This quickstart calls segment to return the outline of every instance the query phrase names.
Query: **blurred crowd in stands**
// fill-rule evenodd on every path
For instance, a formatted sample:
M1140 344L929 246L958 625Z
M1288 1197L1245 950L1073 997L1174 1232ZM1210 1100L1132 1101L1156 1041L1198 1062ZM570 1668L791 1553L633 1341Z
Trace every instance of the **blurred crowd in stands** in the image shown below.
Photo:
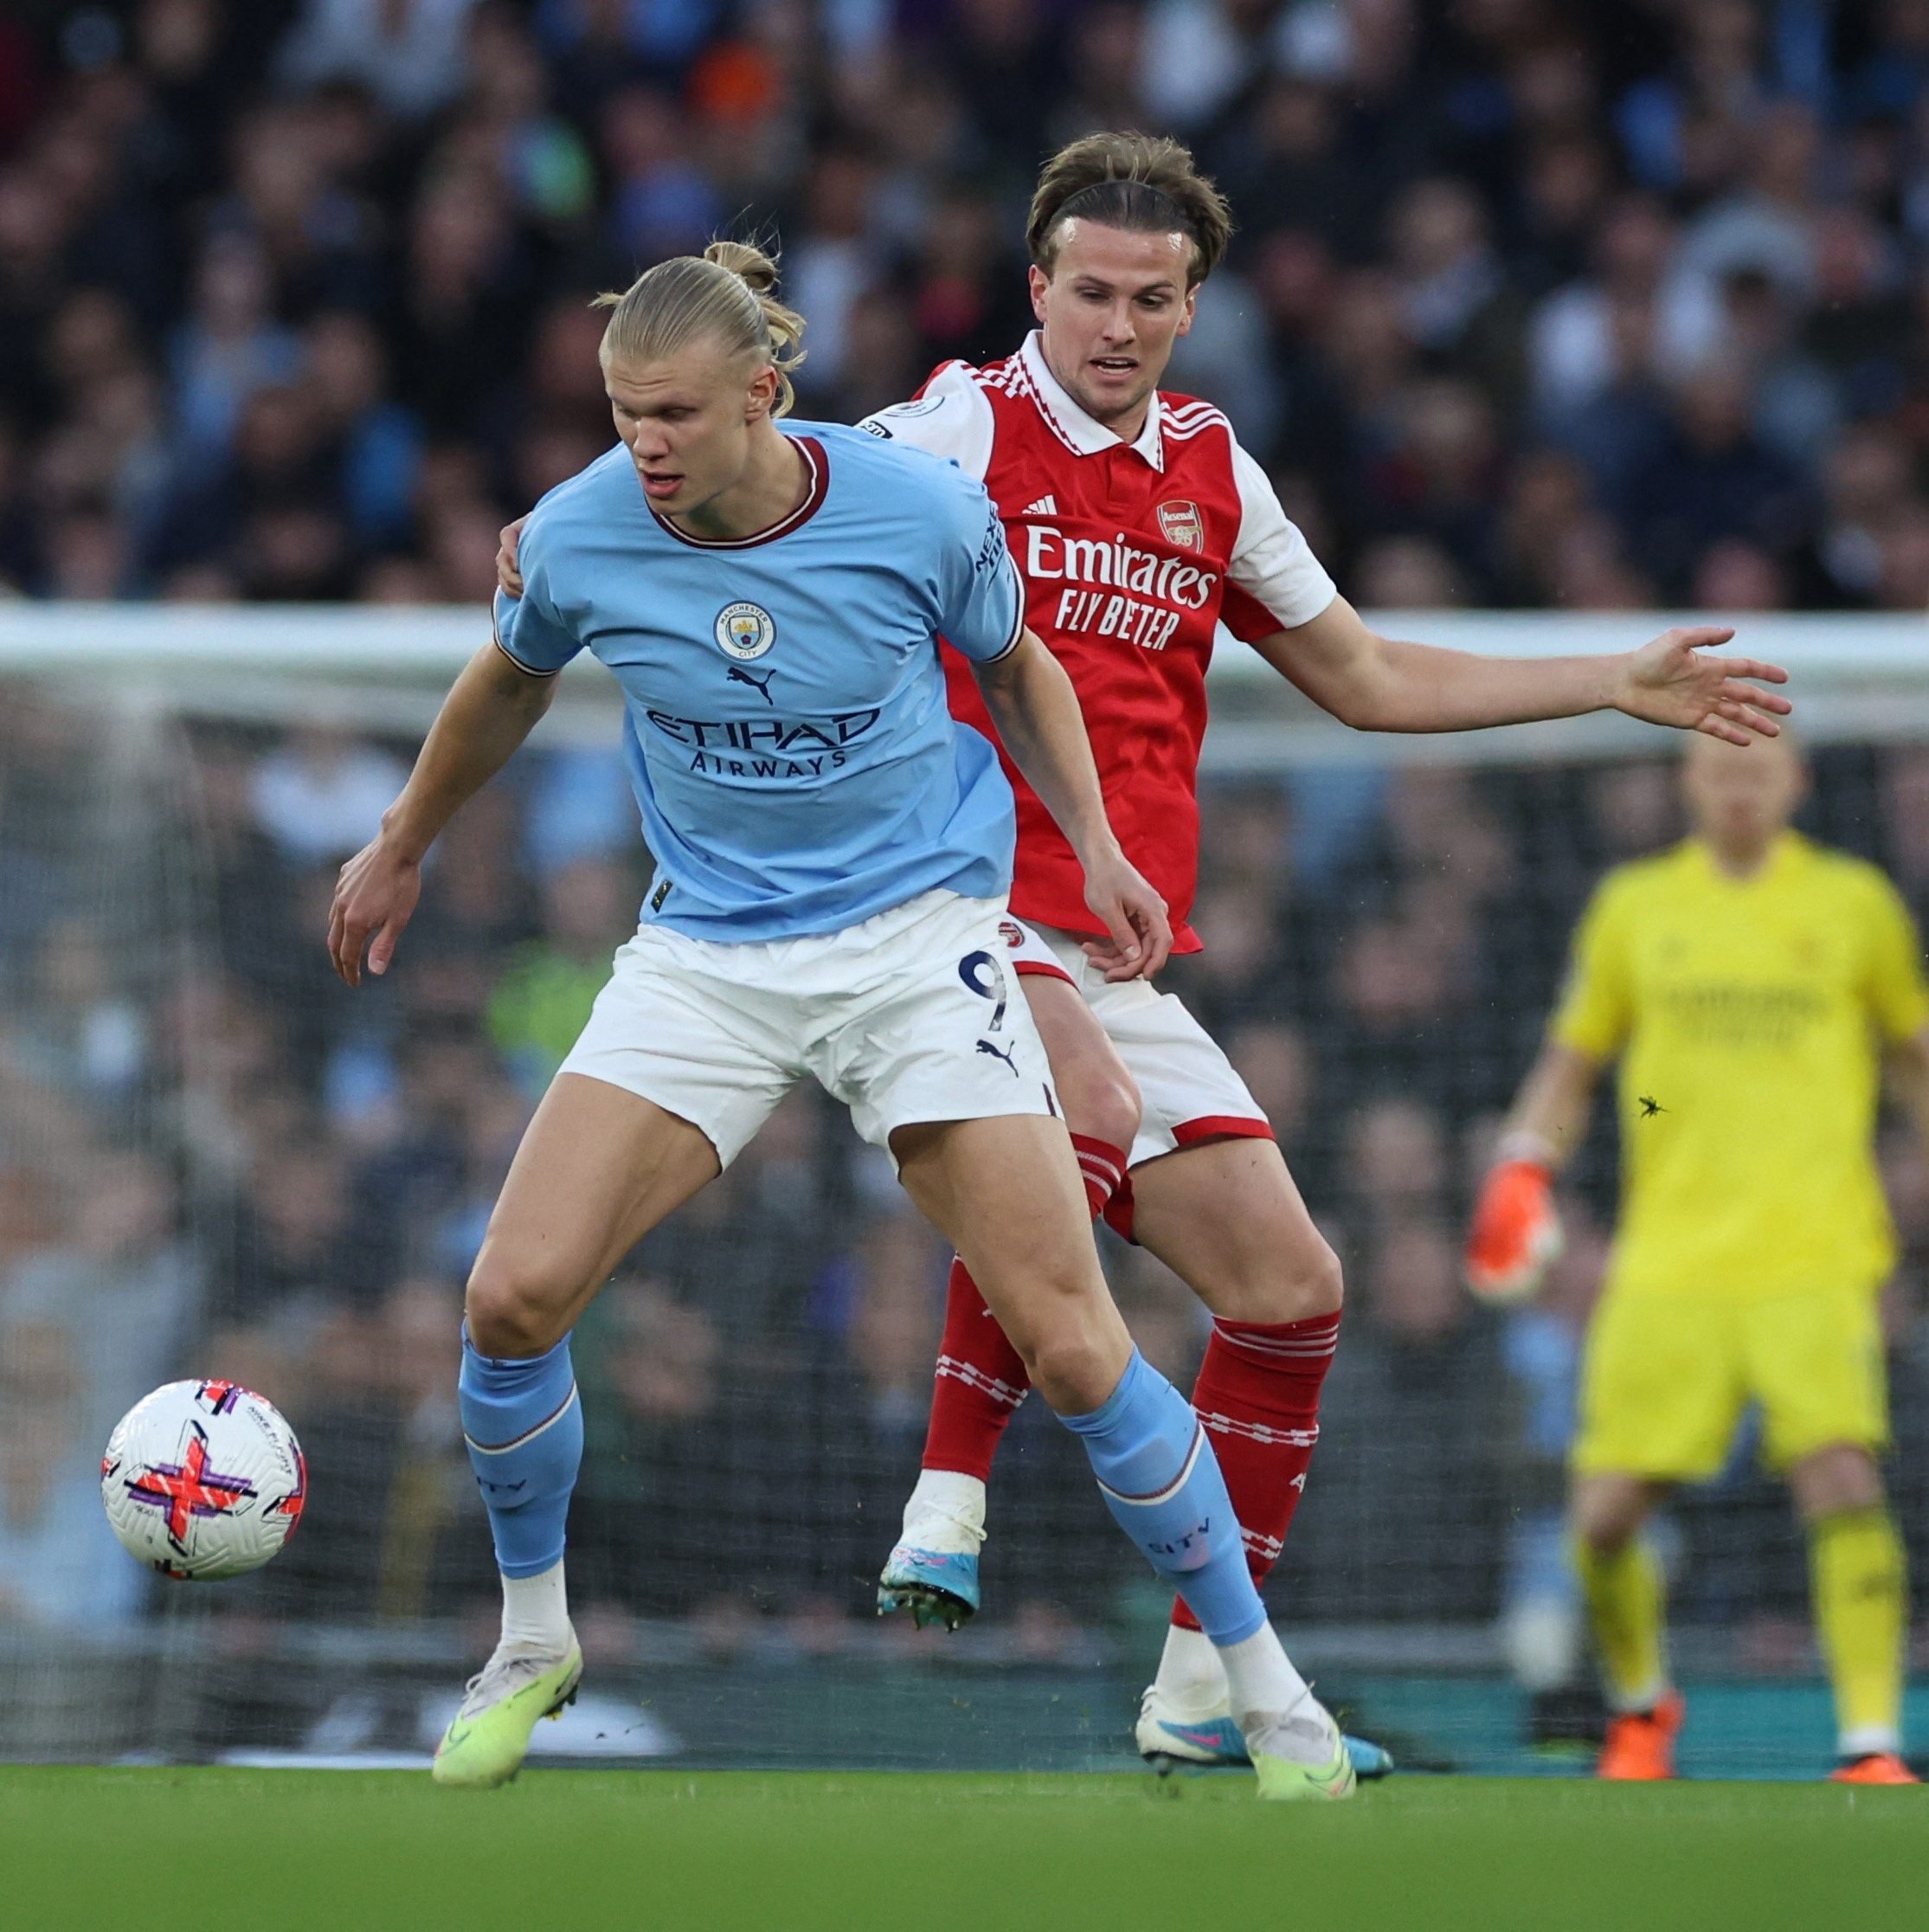
M152 1607L149 1581L112 1546L95 1493L100 1445L124 1407L172 1373L231 1375L282 1403L305 1442L313 1479L301 1533L267 1571L218 1593L221 1613L367 1621L492 1613L488 1544L452 1401L462 1282L520 1130L632 925L649 876L617 757L592 748L526 751L451 825L393 971L355 994L331 977L320 939L335 869L393 795L409 745L338 732L195 725L129 744L120 726L14 691L0 714L0 1624L112 1629ZM1534 1051L1573 918L1600 869L1679 834L1674 772L1662 762L1336 772L1207 789L1200 954L1173 963L1170 980L1228 1044L1348 1269L1350 1311L1310 1488L1271 1594L1291 1624L1518 1625L1531 1658L1567 1627L1557 1514L1578 1337L1598 1282L1613 1196L1612 1122L1604 1118L1568 1188L1569 1253L1540 1305L1509 1315L1476 1307L1459 1285L1460 1231L1499 1113ZM864 1620L921 1445L948 1257L839 1110L813 1088L794 1094L729 1174L640 1246L578 1330L589 1449L572 1521L572 1586L613 1645L639 1615L683 1618L718 1653L775 1631L807 1654L913 1638ZM1136 1609L1163 1615L1096 1504L1073 1443L1035 1401L1020 1410L994 1478L985 1642L1004 1657L1065 1661ZM1743 1626L1780 1660L1806 1642L1802 1551L1781 1495L1752 1473L1746 1441L1723 1484L1682 1508L1684 1617ZM1805 825L1889 866L1920 911L1929 911L1929 751L1824 750ZM1904 1135L1891 1148L1892 1187L1912 1256L1892 1292L1900 1508L1920 1562L1929 1562L1929 1173ZM1148 1356L1187 1384L1205 1338L1197 1303L1153 1258L1104 1235L1114 1290Z
M1186 135L1233 196L1242 231L1172 377L1225 407L1347 590L1362 604L1911 608L1929 599L1929 0L155 0L82 8L16 0L0 20L0 581L29 596L482 601L500 524L610 442L588 296L728 227L773 229L812 332L800 408L846 420L908 395L940 357L1006 353L1028 325L1019 237L1032 174L1051 145L1099 125ZM395 971L356 995L332 981L319 943L335 869L395 792L411 746L337 732L202 729L131 743L90 715L7 692L0 737L0 1623L109 1627L151 1602L93 1500L99 1445L124 1407L170 1372L231 1374L284 1403L311 1452L311 1508L290 1550L223 1609L402 1622L490 1603L487 1542L452 1405L461 1281L521 1128L633 924L648 868L614 757L584 749L526 754L453 825ZM1559 1595L1556 1504L1578 1335L1598 1280L1614 1156L1605 1125L1570 1188L1571 1252L1542 1305L1511 1317L1475 1308L1457 1283L1468 1192L1553 993L1571 923L1598 871L1679 831L1669 770L1622 765L1320 773L1210 791L1198 955L1171 978L1229 1045L1347 1264L1353 1301L1311 1488L1272 1594L1289 1622L1485 1621ZM920 1444L947 1258L839 1112L813 1091L788 1102L730 1174L644 1245L584 1323L578 1354L591 1439L570 1557L587 1633L639 1614L689 1616L720 1650L777 1620L807 1652L854 1642ZM1028 1403L995 1477L986 1636L1020 1657L1071 1657L1136 1581L1066 1437ZM1711 1504L1684 1505L1683 1615L1746 1626L1771 1658L1804 1614L1799 1542L1743 1456ZM1810 825L1885 864L1929 911L1929 753L1824 752ZM1902 1142L1892 1177L1912 1256L1892 1296L1901 1512L1929 1575L1928 1187ZM1196 1304L1148 1255L1106 1239L1115 1288L1148 1355L1188 1378L1203 1340Z
M487 594L495 527L609 443L586 297L728 228L774 233L811 332L802 411L846 420L908 395L941 357L1008 353L1029 324L1019 242L1030 180L1053 145L1100 126L1181 133L1232 196L1241 232L1171 376L1225 408L1354 599L1360 604L1909 608L1929 602L1929 0L16 0L0 20L0 581L47 596L474 601Z

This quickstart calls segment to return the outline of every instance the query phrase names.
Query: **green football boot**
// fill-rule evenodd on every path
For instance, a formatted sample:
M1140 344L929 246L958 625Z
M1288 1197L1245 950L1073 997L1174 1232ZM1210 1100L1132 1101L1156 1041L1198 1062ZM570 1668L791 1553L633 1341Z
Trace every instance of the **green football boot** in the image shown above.
M1257 1713L1249 1715L1242 1726L1262 1799L1276 1801L1337 1800L1352 1797L1357 1787L1355 1768L1346 1741L1330 1714L1309 1698L1293 1714Z
M483 1671L469 1681L464 1700L437 1748L431 1772L435 1782L453 1787L493 1787L513 1778L522 1765L536 1722L556 1715L575 1700L582 1670L582 1653L573 1635L567 1652L559 1661L524 1650L498 1647Z

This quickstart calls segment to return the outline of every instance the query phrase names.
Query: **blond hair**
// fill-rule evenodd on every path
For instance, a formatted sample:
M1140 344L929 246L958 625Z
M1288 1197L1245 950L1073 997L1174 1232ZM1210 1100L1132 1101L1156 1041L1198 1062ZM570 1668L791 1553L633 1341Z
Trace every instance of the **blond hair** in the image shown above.
M777 372L780 387L774 415L786 415L795 401L789 374L803 361L803 318L775 298L778 264L763 248L743 242L720 241L711 243L701 256L671 257L644 272L624 292L599 294L593 306L612 310L600 347L601 363L658 361L698 338L716 339L730 352L760 357Z
M1049 276L1053 272L1060 226L1070 219L1131 232L1187 235L1194 246L1187 287L1201 283L1224 258L1233 229L1229 205L1212 182L1199 171L1191 151L1177 140L1127 132L1100 132L1071 142L1045 164L1031 207L1026 235L1032 261Z

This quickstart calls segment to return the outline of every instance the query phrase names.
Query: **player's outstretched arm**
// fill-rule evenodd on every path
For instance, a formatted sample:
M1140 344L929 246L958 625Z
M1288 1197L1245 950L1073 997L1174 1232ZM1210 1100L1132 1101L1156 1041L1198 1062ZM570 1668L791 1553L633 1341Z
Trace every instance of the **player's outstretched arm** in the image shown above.
M1071 843L1084 871L1087 904L1111 937L1110 947L1092 950L1109 981L1152 976L1164 965L1173 938L1164 900L1126 859L1110 828L1084 723L1070 677L1028 628L1015 647L1001 658L973 667L1001 743Z
M1460 731L1615 710L1656 724L1696 731L1741 745L1778 731L1777 718L1793 709L1786 697L1761 686L1787 682L1784 669L1756 660L1708 654L1734 634L1725 627L1674 628L1634 652L1592 656L1499 659L1383 637L1370 629L1345 598L1337 597L1310 622L1259 640L1252 647L1323 708L1355 729L1405 732Z
M384 815L381 834L342 867L331 911L327 948L337 972L351 987L360 984L365 948L369 971L383 974L420 897L421 865L430 846L456 810L503 767L550 706L556 679L524 671L492 641L477 653L458 677L437 715L403 791Z
M1527 1300L1537 1291L1546 1270L1561 1252L1562 1234L1552 1194L1555 1175L1585 1139L1600 1064L1566 1043L1550 1040L1525 1080L1501 1133L1495 1161L1480 1188L1465 1251L1464 1272L1469 1288L1483 1299L1508 1303Z

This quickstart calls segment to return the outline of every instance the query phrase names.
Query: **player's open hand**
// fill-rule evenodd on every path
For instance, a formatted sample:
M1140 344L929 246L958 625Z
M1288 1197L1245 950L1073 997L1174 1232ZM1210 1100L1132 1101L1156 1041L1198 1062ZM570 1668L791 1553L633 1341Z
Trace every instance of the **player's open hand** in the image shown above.
M383 834L342 866L331 910L328 943L331 959L339 976L351 988L361 984L365 950L368 971L378 976L385 973L402 933L415 910L421 890L420 861L405 858Z
M1735 634L1724 626L1675 628L1626 658L1614 703L1620 711L1650 723L1698 731L1742 746L1758 737L1778 735L1778 718L1791 712L1791 700L1761 686L1785 684L1788 673L1781 667L1756 660L1707 654L1708 647L1726 643Z
M496 557L497 583L499 589L511 598L521 598L524 585L518 566L518 552L520 534L527 516L515 519L502 528L498 536L498 549Z
M1107 930L1109 939L1085 941L1083 950L1109 982L1154 976L1170 954L1173 937L1165 901L1116 847L1111 853L1085 863L1086 904Z

